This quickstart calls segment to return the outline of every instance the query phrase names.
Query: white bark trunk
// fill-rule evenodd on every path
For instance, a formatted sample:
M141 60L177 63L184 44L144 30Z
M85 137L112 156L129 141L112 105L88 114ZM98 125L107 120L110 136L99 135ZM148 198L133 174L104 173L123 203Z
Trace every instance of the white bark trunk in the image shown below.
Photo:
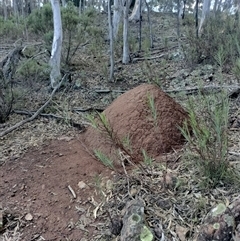
M111 0L108 0L108 17L109 29L110 45L110 64L111 62L110 69L110 76L109 80L112 81L114 78L114 46L113 29L111 13Z
M114 0L114 5L113 9L114 7L113 18L113 36L115 40L117 37L118 32L120 23L123 15L123 11L122 0Z
M65 8L67 4L66 5L66 0L61 0L62 6Z
M7 15L7 4L6 0L3 0L3 4L4 18L5 22L6 21L8 16Z
M61 60L62 37L62 25L61 18L60 5L59 0L51 0L52 9L53 13L54 31L54 36L53 40L51 56L49 64L50 64L51 68L50 79L52 88L56 88L58 85L61 78L60 66Z
M143 6L141 6L142 2L141 0L136 0L134 6L133 11L130 17L129 16L129 21L134 21L132 20L139 21L140 21L141 14L140 11L142 12L143 8Z
M128 17L129 8L129 4L128 0L123 0L123 12L124 16L123 31L123 57L122 61L124 64L128 64L130 61L129 51L128 34L128 26L129 22Z
M210 0L204 0L203 3L202 14L199 27L199 33L201 33L201 30L206 17L207 17L208 14L210 10Z

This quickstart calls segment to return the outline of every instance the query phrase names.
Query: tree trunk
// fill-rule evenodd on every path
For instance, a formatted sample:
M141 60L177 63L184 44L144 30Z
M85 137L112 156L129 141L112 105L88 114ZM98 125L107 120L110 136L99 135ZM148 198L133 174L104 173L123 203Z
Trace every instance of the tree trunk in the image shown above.
M177 17L177 30L178 42L179 44L180 30L180 20L182 15L182 11L180 10L182 10L180 2L180 0L177 0L177 12L178 10L177 14L178 12Z
M118 32L120 23L123 15L123 11L122 0L114 0L114 4L113 19L113 36L115 40L117 37Z
M110 45L110 64L111 62L110 71L110 76L109 80L112 81L114 78L114 43L113 28L112 24L111 9L111 0L108 0L108 17L109 29Z
M61 0L62 5L65 9L66 5L66 0Z
M214 3L213 9L214 15L216 13L219 0L215 0Z
M143 8L141 6L141 0L136 0L134 6L133 11L130 17L129 16L129 21L133 21L133 20L137 21L141 21L140 20L141 15L140 10L141 12Z
M7 15L7 4L6 0L3 0L3 4L4 18L5 22L6 21L8 16Z
M59 82L61 78L60 66L61 60L62 37L62 23L61 18L60 5L59 0L51 0L52 9L53 13L54 31L54 35L52 47L50 62L49 63L51 68L50 79L51 83L51 87L54 88L58 87Z
M198 30L198 6L199 0L196 0L195 11L195 20L196 34L197 39L199 37Z
M147 3L147 0L145 0L145 2L147 10L147 16L148 22L149 34L150 44L150 48L153 48L153 39L152 30L152 26L150 18L150 14L149 3Z
M141 8L142 4L142 0L140 0L140 2L139 7L140 5L139 9L140 7L139 11L140 15L139 26L139 51L141 51L141 47L142 37L142 12Z
M124 16L123 31L123 57L122 61L124 64L128 64L130 61L129 51L128 34L128 26L129 22L128 18L129 6L128 0L123 0L123 12Z
M201 18L199 28L199 33L200 33L204 22L209 13L210 9L210 0L204 0L203 3L202 15Z
M14 16L18 18L19 13L18 8L18 1L17 0L13 0L13 6L14 12Z

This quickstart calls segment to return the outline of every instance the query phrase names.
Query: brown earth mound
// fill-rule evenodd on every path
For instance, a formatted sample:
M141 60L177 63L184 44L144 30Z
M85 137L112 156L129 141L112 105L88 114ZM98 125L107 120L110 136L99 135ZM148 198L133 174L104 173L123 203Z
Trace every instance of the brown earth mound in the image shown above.
M112 140L104 127L97 128L89 127L85 134L85 141L89 149L93 151L98 150L110 158L115 162L119 158L118 147L123 147L131 157L134 157L134 161L139 161L143 159L142 149L143 151L144 149L148 156L157 159L161 154L172 151L173 149L177 148L182 144L184 140L178 128L187 117L186 111L173 99L165 93L157 86L148 84L143 84L125 93L119 97L103 112L107 119L113 134Z

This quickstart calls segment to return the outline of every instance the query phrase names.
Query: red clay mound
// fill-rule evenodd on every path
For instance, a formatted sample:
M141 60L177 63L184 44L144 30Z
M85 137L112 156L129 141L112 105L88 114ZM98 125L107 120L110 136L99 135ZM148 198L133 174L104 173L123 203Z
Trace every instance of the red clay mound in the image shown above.
M116 99L104 112L105 115L113 131L115 142L124 143L124 140L128 139L130 143L125 148L131 155L134 159L135 162L143 160L142 150L145 150L148 156L156 159L159 156L164 153L169 152L178 147L182 144L184 140L178 128L188 116L185 110L177 103L157 86L148 84L143 84L125 93ZM90 126L85 133L85 141L90 151L99 150L114 161L119 160L119 150L105 131L100 131ZM152 109L150 106L150 99L152 99L154 104ZM156 111L156 115L153 114L154 110Z

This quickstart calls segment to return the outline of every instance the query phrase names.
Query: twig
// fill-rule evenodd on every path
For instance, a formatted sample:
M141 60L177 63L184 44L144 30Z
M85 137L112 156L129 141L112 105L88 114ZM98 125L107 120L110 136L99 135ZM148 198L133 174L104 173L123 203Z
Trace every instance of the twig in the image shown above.
M227 152L231 155L238 156L240 156L240 153L238 152Z
M70 185L67 186L72 195L73 195L74 199L76 198L76 195L74 191Z
M35 119L44 109L51 101L54 95L61 85L64 80L66 79L67 75L65 74L61 81L53 90L49 98L45 103L45 104L40 107L35 114L34 114L30 117L24 120L19 122L13 126L9 128L2 132L0 132L0 137L1 137L11 132L21 126Z

